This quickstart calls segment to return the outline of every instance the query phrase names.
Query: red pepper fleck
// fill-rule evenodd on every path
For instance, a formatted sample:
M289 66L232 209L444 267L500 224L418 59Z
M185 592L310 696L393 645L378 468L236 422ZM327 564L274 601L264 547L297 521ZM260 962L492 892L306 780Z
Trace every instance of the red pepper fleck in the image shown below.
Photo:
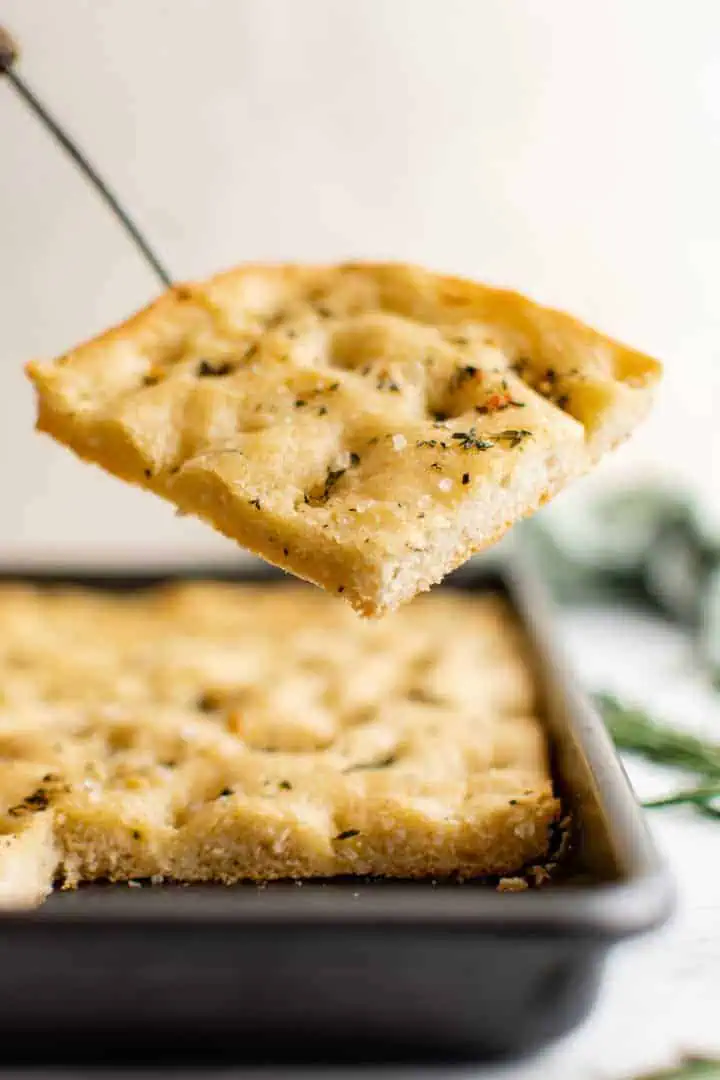
M494 411L508 406L511 402L511 398L509 394L505 393L495 393L490 395L486 402L489 411Z

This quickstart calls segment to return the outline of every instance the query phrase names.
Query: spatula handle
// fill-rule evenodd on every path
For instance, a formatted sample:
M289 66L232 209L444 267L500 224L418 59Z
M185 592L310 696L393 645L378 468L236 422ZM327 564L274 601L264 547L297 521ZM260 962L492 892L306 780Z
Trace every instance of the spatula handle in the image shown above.
M0 76L4 75L20 97L68 155L105 202L152 270L167 289L172 285L171 277L138 227L118 199L74 141L52 116L27 84L13 68L20 54L17 44L10 33L0 24Z

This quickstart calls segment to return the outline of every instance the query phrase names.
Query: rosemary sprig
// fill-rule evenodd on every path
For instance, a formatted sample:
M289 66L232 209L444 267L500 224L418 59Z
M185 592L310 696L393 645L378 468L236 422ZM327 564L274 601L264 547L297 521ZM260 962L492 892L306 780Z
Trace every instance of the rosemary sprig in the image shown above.
M720 778L720 746L708 742L700 738L659 723L643 710L635 707L626 707L610 694L600 693L594 697L616 745L621 749L637 753L656 763Z
M637 1080L720 1080L720 1060L714 1060L696 1057L688 1057L677 1066L669 1069L638 1077Z
M658 798L644 801L643 805L647 808L656 808L675 805L694 805L701 813L714 818L720 818L720 806L716 807L712 805L712 800L720 800L720 783L706 785L700 785L694 788L683 790Z
M695 787L678 791L661 798L646 801L643 805L649 808L683 804L695 806L704 815L720 821L720 750L720 746L658 722L642 709L625 706L611 695L602 692L594 697L616 746L620 749L636 754L656 764L698 774L699 782Z

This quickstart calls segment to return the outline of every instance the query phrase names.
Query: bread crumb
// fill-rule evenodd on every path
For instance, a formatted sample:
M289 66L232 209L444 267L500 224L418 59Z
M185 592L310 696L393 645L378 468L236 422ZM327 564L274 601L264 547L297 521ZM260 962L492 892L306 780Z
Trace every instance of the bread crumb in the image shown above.
M529 887L527 881L520 877L504 877L498 882L497 889L498 892L519 892L527 890Z

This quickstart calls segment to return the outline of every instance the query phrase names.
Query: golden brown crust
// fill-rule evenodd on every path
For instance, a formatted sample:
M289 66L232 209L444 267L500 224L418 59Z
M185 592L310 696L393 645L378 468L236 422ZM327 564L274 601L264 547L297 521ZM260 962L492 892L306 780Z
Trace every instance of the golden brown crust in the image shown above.
M304 586L246 587L194 584L122 598L72 591L54 593L26 588L0 589L0 903L30 902L43 896L57 867L69 885L99 877L121 880L144 877L223 881L358 874L410 877L511 873L546 854L548 830L558 813L522 637L501 602L442 590L381 621L359 620L348 607Z
M602 336L565 315L539 306L519 295L395 264L349 264L335 267L245 266L197 285L177 287L131 319L49 365L27 365L38 394L38 426L85 458L166 498L276 564L344 596L362 613L378 615L442 578L450 568L497 539L514 522L535 509L627 435L648 410L659 364Z

